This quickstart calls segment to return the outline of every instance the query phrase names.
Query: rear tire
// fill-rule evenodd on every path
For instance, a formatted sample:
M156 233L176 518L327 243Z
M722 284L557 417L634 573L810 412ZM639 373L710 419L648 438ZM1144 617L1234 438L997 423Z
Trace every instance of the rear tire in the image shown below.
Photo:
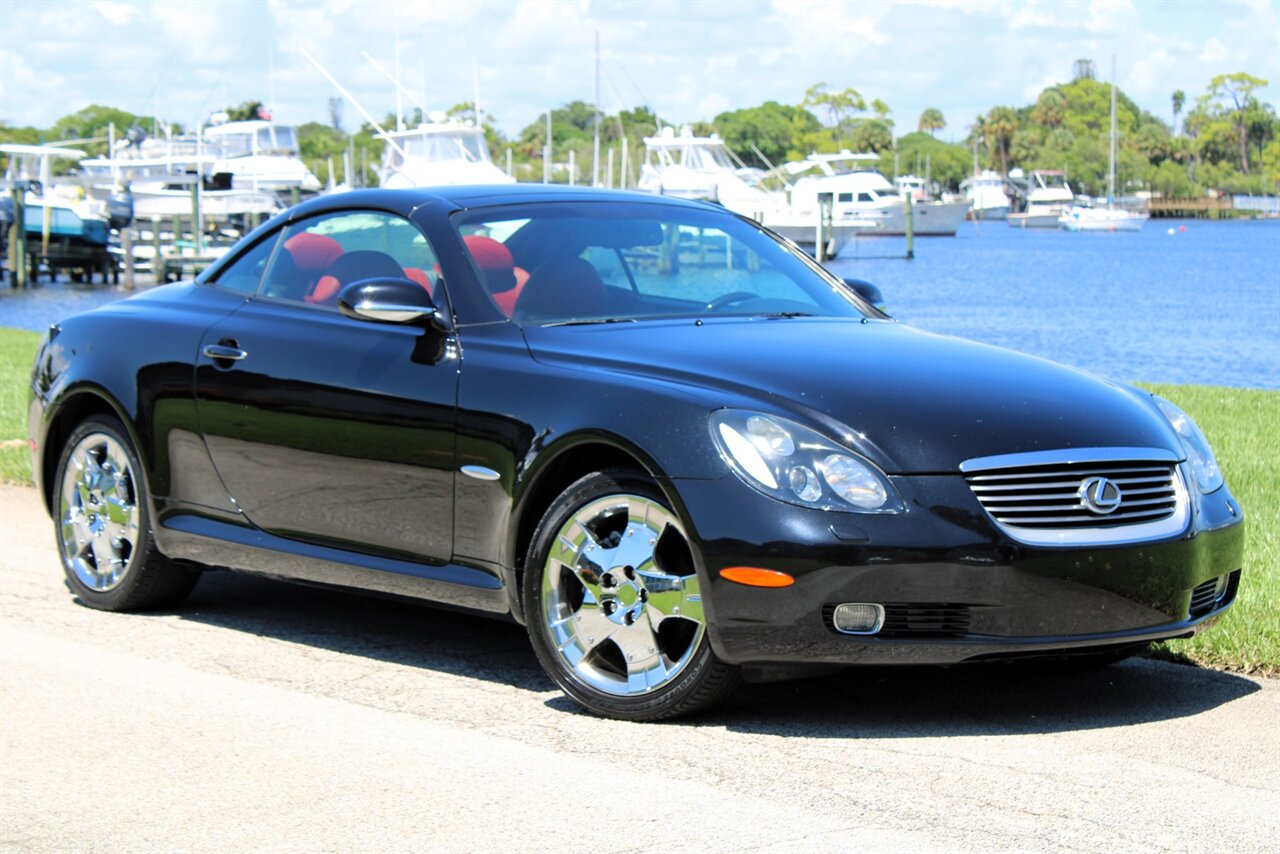
M719 660L711 649L691 545L664 496L648 478L626 469L593 473L572 484L547 510L535 533L526 559L523 589L529 635L539 662L569 697L594 714L625 720L659 720L710 708L727 697L740 684L740 670Z
M150 503L142 467L124 426L113 416L95 416L83 422L71 433L61 453L54 481L53 506L55 534L69 589L87 606L102 610L121 611L167 608L177 605L190 593L201 575L198 568L169 560L157 550L151 526Z

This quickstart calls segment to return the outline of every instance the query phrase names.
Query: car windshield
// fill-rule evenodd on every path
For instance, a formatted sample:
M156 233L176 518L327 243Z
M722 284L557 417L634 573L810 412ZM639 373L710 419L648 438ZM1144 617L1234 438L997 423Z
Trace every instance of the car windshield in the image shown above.
M745 219L718 210L659 204L593 201L519 205L469 211L454 219L492 301L518 323L538 325L712 315L868 317L853 293L790 245L775 238Z

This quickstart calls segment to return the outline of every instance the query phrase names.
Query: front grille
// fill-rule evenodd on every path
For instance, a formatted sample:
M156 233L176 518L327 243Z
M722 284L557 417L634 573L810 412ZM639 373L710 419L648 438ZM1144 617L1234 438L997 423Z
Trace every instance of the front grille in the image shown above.
M1080 451L1023 454L969 461L962 466L967 482L985 511L1006 533L1018 540L1040 544L1076 544L1133 541L1180 533L1187 519L1185 488L1171 454L1141 449L1089 449ZM1100 491L1107 501L1098 501Z
M956 603L883 603L885 618L883 625L875 637L918 638L951 638L963 636L968 633L970 621L970 606ZM824 621L830 630L836 631L832 617L836 604L832 603L825 606L823 610Z
M1189 609L1189 617L1194 619L1203 616L1228 604L1233 600L1239 583L1240 569L1229 574L1205 581L1193 589Z

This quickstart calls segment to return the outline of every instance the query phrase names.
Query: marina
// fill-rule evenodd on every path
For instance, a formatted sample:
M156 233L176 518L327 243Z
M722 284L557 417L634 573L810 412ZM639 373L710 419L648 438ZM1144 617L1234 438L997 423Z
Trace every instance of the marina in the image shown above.
M902 322L943 334L958 335L1056 360L1120 381L1145 381L1280 389L1280 280L1275 271L1280 252L1280 221L1161 220L1160 226L1129 234L1071 234L1055 230L1012 229L999 222L965 222L954 239L930 241L928 250L906 262L904 238L861 238L851 241L838 258L825 263L837 276L867 279L882 288L890 315ZM120 288L74 284L65 278L22 291L0 287L0 325L41 331L62 317L129 295Z

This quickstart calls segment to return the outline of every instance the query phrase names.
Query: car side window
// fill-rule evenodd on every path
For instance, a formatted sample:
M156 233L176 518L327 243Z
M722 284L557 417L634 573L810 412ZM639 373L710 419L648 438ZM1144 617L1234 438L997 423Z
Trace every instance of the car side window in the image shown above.
M278 232L259 242L238 259L221 271L212 284L216 287L244 294L252 294L257 291L279 236Z
M346 285L362 279L385 277L407 278L420 284L438 303L441 298L439 269L436 255L423 234L409 221L397 215L375 211L343 211L309 218L290 225L283 233L281 248L272 260L261 289L262 296L320 307L336 307L338 292Z

